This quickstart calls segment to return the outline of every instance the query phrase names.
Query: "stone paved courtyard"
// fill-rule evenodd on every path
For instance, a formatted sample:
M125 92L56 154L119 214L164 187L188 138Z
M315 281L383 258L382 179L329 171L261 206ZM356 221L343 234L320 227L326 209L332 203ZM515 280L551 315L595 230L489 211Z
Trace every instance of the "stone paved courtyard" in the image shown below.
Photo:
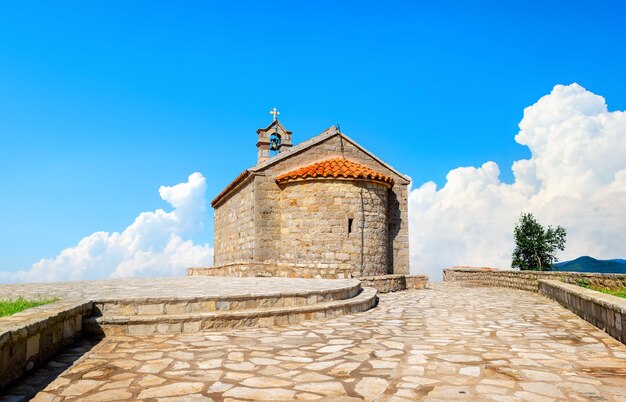
M96 345L36 396L34 400L260 400L264 399L379 400L450 400L454 399L511 401L588 400L626 401L626 347L554 302L538 294L510 289L463 287L456 283L431 284L431 289L380 295L380 305L369 312L281 327L145 337L108 337Z

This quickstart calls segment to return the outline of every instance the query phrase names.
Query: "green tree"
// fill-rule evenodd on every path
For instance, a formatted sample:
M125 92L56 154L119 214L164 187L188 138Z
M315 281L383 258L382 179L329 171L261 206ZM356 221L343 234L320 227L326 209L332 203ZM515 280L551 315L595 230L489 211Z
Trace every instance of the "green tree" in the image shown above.
M564 250L565 243L566 231L563 227L559 226L553 228L549 225L547 229L537 222L532 213L522 213L519 220L514 229L515 247L512 257L512 267L522 270L530 270L547 271L552 270L552 264L558 261L556 254L557 250Z

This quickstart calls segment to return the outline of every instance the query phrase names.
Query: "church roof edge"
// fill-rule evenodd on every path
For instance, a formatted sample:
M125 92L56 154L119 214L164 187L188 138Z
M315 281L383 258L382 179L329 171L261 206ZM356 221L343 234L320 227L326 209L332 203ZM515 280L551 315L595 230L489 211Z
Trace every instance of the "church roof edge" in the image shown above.
M259 171L293 155L302 152L314 145L334 136L339 135L351 143L369 156L394 173L405 180L407 181L401 184L408 184L411 180L405 175L401 173L345 134L339 131L337 127L333 125L321 133L277 155L264 162L249 168L252 171Z
M239 175L216 196L211 202L211 206L214 207L219 203L232 191L245 181L245 180L251 176L249 169L246 169Z
M283 160L306 150L311 147L332 137L339 135L385 167L406 181L400 184L409 184L411 180L405 175L401 173L388 164L383 161L374 154L340 131L337 127L333 125L325 130L321 133L284 151L264 162L253 166L245 170L228 185L212 201L210 206L214 207L217 205L244 182L258 172ZM275 123L279 124L284 131L284 127L278 120L271 122L266 129L258 129L263 130L269 129Z

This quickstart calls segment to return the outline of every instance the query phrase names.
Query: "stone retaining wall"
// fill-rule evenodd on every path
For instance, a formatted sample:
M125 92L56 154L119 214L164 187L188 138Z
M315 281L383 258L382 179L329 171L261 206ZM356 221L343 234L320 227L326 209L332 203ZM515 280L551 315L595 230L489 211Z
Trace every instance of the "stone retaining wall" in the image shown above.
M428 276L424 275L406 275L405 278L406 285L406 289L424 289L427 287L428 283Z
M353 280L353 285L335 289L287 291L280 293L266 295L260 294L246 294L230 296L163 298L138 298L101 300L93 301L93 316L158 316L231 311L238 311L261 308L291 307L311 305L327 302L352 299L361 292L362 286L357 280Z
M204 268L191 268L187 269L187 275L192 276L198 275L215 276L246 277L287 277L336 279L355 278L360 279L363 285L376 288L381 293L393 292L408 289L425 289L428 283L428 276L422 275L385 275L360 277L359 273L351 269L337 268L318 268L305 264L296 264L242 263Z
M475 285L505 287L537 292L539 291L538 280L554 280L574 284L578 281L583 280L592 286L608 288L617 288L626 286L626 274L604 274L565 272L547 271L527 271L499 270L491 268L459 268L454 267L443 270L443 275L444 281L460 281Z
M401 291L406 289L406 283L404 275L385 275L383 276L375 276L365 277L359 278L363 286L376 288L380 293L385 293L392 292Z
M265 263L243 262L219 266L207 267L200 267L188 268L187 275L225 276L236 277L275 277L308 278L337 279L345 279L359 276L358 272L350 268L324 267L320 267L315 264L291 264L277 263L279 264Z
M45 362L54 354L62 348L72 343L81 335L83 318L91 315L92 307L92 302L75 302L66 300L47 305L31 308L19 313L7 317L3 317L0 321L0 390L24 373Z
M400 291L408 289L426 289L428 282L428 277L424 275L385 275L381 276L365 277L359 278L363 286L372 287L376 288L379 293L384 293Z
M539 292L556 301L582 318L599 328L603 330L616 339L626 344L626 326L624 322L626 318L626 299L610 295L584 288L579 286L551 280L539 280Z

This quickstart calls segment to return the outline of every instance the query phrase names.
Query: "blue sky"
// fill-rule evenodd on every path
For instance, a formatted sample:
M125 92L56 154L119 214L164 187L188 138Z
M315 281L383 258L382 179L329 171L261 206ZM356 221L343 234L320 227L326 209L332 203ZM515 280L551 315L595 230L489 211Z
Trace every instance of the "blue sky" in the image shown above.
M412 178L416 187L429 180L443 186L447 172L459 166L479 166L490 159L500 165L503 181L512 181L511 162L531 156L529 150L513 141L525 108L550 91L554 85L576 82L605 97L611 109L626 110L625 3L617 1L577 2L340 2L131 2L3 3L0 13L0 270L25 269L42 257L52 257L94 231L122 231L140 212L168 207L156 191L160 185L175 185L197 170L206 177L209 200L245 168L256 162L255 131L272 121L268 111L276 105L286 128L294 131L294 142L301 142L338 122L345 133ZM211 224L193 240L212 243Z

